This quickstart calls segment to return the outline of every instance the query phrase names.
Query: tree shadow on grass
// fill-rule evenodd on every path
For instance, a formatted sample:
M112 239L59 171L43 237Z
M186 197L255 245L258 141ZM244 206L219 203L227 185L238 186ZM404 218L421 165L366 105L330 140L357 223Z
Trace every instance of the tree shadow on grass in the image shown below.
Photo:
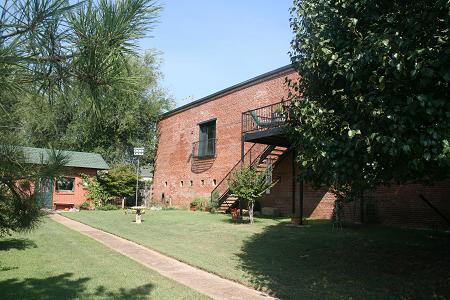
M5 280L0 282L1 299L63 299L90 299L94 298L115 299L130 299L135 300L147 298L154 285L148 284L132 289L126 289L122 288L117 291L111 291L102 286L97 287L93 292L86 291L86 284L91 278L72 278L73 273L64 273L59 275L45 278L27 278L22 280L14 279Z
M17 239L19 238L10 238L8 239L4 239L0 240L0 251L6 251L14 249L17 250L24 250L30 248L37 248L37 246L34 241L24 238Z
M289 227L284 223L267 227L265 231L250 238L244 245L239 254L243 270L250 274L252 283L261 289L283 299L431 299L450 299L450 257L447 252L450 247L450 235L442 233L408 230L378 226L351 226L338 231L332 231L330 222L309 222L313 226L303 228Z

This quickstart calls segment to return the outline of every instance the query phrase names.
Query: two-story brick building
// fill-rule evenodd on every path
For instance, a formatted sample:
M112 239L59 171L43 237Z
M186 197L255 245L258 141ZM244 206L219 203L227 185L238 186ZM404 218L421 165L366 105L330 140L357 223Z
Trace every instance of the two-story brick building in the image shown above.
M294 161L294 151L282 131L285 127L288 90L286 84L286 79L299 79L298 75L292 67L288 65L235 85L208 96L175 109L164 114L158 124L159 138L156 158L152 201L169 203L173 205L186 207L197 196L208 198L214 193L218 194L222 208L227 208L237 200L229 194L227 181L232 171L239 167L242 161L253 164L262 170L272 168L272 179L278 183L259 200L262 206L276 208L284 215L295 214L311 218L331 218L335 199L327 187L315 190L310 184L296 181L300 170ZM450 216L449 185L450 181L446 180L431 187L412 185L384 187L366 196L367 200L363 203L355 202L345 207L345 215L347 219L358 221L364 217L381 222L415 226L447 226L437 211ZM426 203L418 197L421 192L430 202Z

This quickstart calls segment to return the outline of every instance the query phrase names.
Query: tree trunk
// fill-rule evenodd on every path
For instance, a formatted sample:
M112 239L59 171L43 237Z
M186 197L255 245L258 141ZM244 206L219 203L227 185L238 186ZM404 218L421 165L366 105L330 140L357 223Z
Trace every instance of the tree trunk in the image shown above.
M254 201L249 201L249 214L250 222L252 225L254 220L253 217Z

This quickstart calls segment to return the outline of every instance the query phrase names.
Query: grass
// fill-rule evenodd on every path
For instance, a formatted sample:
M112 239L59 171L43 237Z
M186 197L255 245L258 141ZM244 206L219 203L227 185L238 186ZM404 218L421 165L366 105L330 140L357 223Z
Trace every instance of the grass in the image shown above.
M285 299L450 299L450 235L445 233L411 230L378 226L352 226L339 231L332 231L330 223L325 221L313 221L310 227L299 228L286 226L287 220L279 219L256 219L256 224L233 224L228 216L198 212L178 211L166 211L150 212L144 215L144 222L140 225L133 223L134 215L124 215L122 211L94 212L83 211L79 213L67 213L66 216L131 240L186 262L222 276L268 292L273 295Z
M0 238L0 295L1 300L10 299L174 299L201 299L205 297L188 288L162 276L119 254L107 248L94 240L73 231L49 219L45 218L37 230L27 234L18 234L8 237Z

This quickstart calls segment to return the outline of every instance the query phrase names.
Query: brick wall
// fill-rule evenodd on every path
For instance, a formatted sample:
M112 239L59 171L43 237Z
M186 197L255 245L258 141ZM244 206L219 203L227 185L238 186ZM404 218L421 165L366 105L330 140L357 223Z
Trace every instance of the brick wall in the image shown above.
M241 151L241 112L278 102L287 96L287 89L285 85L285 78L298 76L292 71L265 78L252 84L215 97L196 106L192 106L164 118L158 124L159 137L156 157L152 201L161 202L163 194L166 202L170 199L172 204L178 206L187 206L196 197L208 197L214 188L240 159ZM428 228L433 227L445 227L446 225L418 196L421 192L437 207L450 218L450 181L446 180L430 187L414 184L398 186L383 187L372 193L366 195L364 205L365 216L368 221L412 227ZM274 187L269 195L265 195L261 200L262 207L278 207L283 215L290 215L292 211L292 154L289 154L274 170L274 175L280 177L281 181ZM318 219L331 219L335 198L326 187L315 189L310 184L304 183L304 217ZM192 143L199 140L199 123L216 117L216 158L200 160L192 157ZM344 215L346 220L356 222L361 220L361 204L357 201L344 206ZM295 198L296 212L299 212L299 182L295 186ZM245 144L247 149L253 144Z
M161 202L163 194L166 202L170 197L172 205L183 206L188 206L192 199L198 196L209 198L211 192L214 188L214 181L217 185L240 159L241 153L241 112L278 102L287 97L288 90L285 84L285 77L296 77L294 71L290 70L244 87L216 97L197 106L193 106L162 119L158 124L158 147L155 162L155 170L152 197L153 202ZM192 144L199 139L199 123L216 117L216 158L201 160L192 158ZM247 143L246 150L252 145Z
M53 203L54 208L59 209L67 207L78 206L87 200L86 198L87 190L83 188L83 182L80 174L85 174L93 177L97 174L97 170L88 168L70 168L63 176L75 178L74 187L74 192L60 192L56 191L56 186L54 183L53 190Z
M347 221L357 222L361 222L361 211L363 214L363 218L366 222L379 223L409 227L422 228L444 229L450 226L424 202L420 199L419 195L422 194L440 211L450 219L450 178L428 186L417 184L411 184L384 186L379 188L373 192L368 193L364 196L363 207L359 201L345 205L345 217Z
M295 188L295 211L297 215L300 210L300 182L295 181L295 187L293 185L293 180L292 163L293 155L291 151L273 170L274 177L279 177L280 181L272 189L269 195L264 195L261 201L261 207L273 207L278 208L281 214L285 216L289 216L292 215L292 203L293 201L292 192ZM333 194L329 192L327 188L322 188L316 189L310 184L304 182L303 189L303 199L304 217L315 219L330 219L332 215L334 202L335 198ZM297 175L301 172L297 167L296 173Z

